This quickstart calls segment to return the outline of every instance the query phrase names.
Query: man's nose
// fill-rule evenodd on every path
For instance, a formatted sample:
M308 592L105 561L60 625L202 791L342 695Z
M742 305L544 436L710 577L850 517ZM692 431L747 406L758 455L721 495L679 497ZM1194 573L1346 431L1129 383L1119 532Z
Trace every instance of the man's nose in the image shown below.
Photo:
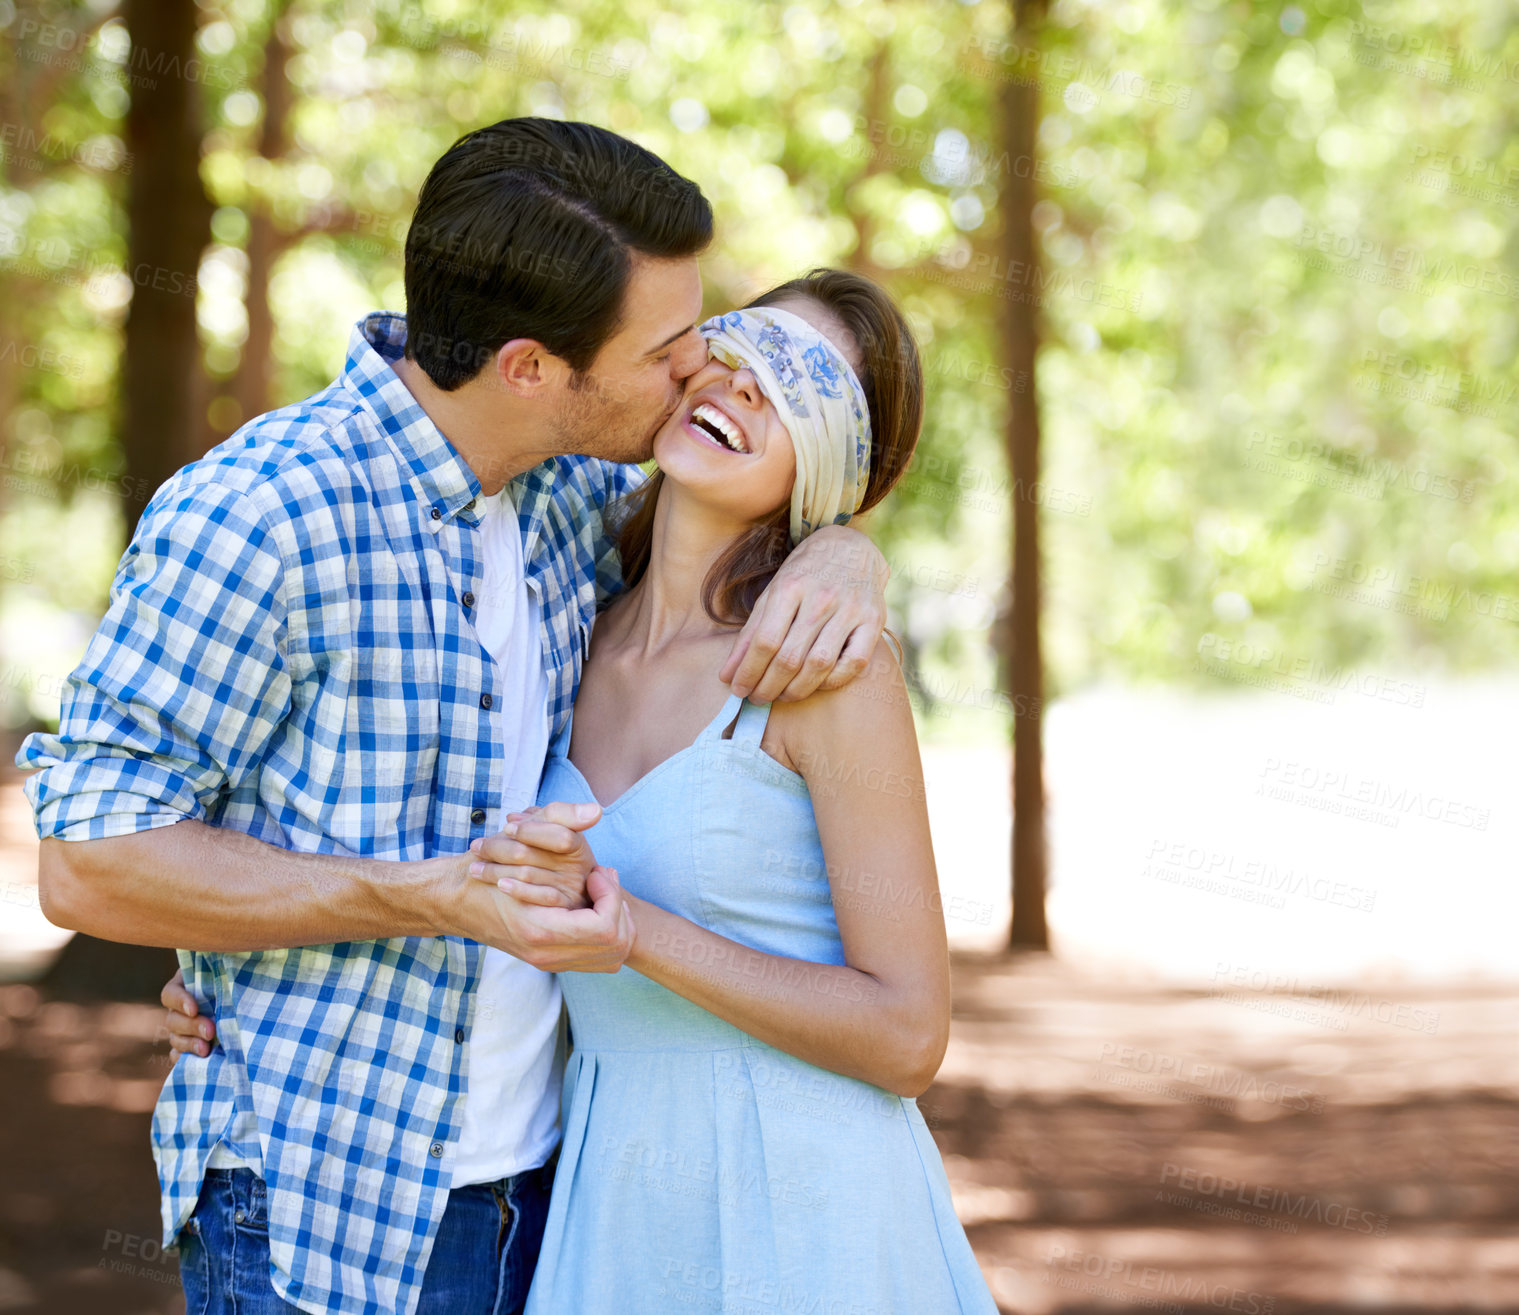
M672 355L671 360L673 378L677 381L682 381L694 374L706 363L708 356L706 340L693 330Z

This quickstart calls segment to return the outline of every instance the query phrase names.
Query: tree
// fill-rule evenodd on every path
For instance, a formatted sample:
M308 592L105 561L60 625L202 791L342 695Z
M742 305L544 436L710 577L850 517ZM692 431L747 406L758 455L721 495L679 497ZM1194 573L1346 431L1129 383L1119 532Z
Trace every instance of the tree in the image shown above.
M1040 635L1040 505L1031 492L1040 482L1040 430L1035 368L1039 337L1038 294L1040 265L1033 221L1039 105L1038 82L1010 78L1004 85L999 109L1005 159L1031 166L1008 168L1003 175L1000 203L1002 223L1001 252L1007 276L1003 291L1003 346L1007 366L1030 385L1008 393L1006 440L1013 492L1011 603L1000 634L1012 705L1020 714L1014 717L1012 875L1013 914L1010 941L1013 947L1049 949L1045 911L1046 859L1042 748L1043 671ZM1038 53L1044 0L1013 0L1014 49Z
M253 197L248 205L248 275L246 300L248 332L234 386L240 424L269 409L273 362L274 325L268 287L275 260L291 239L278 233L270 206L262 197ZM264 111L257 152L260 159L271 163L282 156L286 146L288 114L295 95L287 74L292 51L286 32L284 0L275 0L264 50L262 84Z
M0 149L0 196L21 197L79 168L81 162L101 161L105 152L79 149L80 141L51 131L44 125L67 83L74 64L63 50L30 53L41 58L23 59L22 39L10 33L0 45L0 123L4 149ZM9 234L0 249L0 303L0 460L9 465L10 426L26 394L26 354L18 348L35 337L32 318L51 290L37 278L32 241ZM92 12L74 28L50 22L42 12L26 8L11 20L17 32L51 30L53 41L71 50L82 49L115 11L107 8ZM98 115L91 115L81 106L71 106L74 120L98 129ZM0 483L0 507L9 501L7 487Z
M201 414L207 399L197 334L195 288L201 256L210 239L211 207L200 180L199 167L203 129L199 84L191 71L206 66L195 58L196 8L189 3L128 0L125 13L132 44L131 106L127 118L127 143L135 161L128 196L129 241L127 271L133 285L123 353L121 442L127 465L127 522L130 527L154 491L178 468L201 455Z
M127 269L133 285L123 356L121 440L130 477L124 484L128 524L132 523L156 488L181 466L197 456L205 396L196 323L195 280L201 254L210 237L210 207L199 179L201 116L195 78L196 8L188 3L128 0L125 13L132 44L132 97L127 119L127 139L134 163L128 195L129 240ZM120 944L76 933L43 983L57 994L117 999L152 998L177 964L172 950Z

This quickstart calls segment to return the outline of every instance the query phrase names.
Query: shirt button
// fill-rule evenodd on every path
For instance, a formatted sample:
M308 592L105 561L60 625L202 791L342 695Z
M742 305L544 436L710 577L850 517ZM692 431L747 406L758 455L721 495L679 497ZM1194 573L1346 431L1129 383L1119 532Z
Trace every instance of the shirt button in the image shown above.
M475 596L472 592L466 591L462 596L461 602L466 609L474 607L476 600Z
M435 506L431 510L431 518L436 521L442 519L442 510Z
M236 1223L241 1223L245 1222L245 1213L241 1208L235 1211L234 1219Z
M465 1037L465 1030L461 1027L455 1028L454 1038L457 1044L462 1044Z
M470 815L470 820L472 824L479 825L484 823L486 819L486 810L482 808L475 808Z
M492 707L493 701L491 694L486 693L481 696L480 702L480 706L484 709L488 710Z
M430 1148L430 1153L433 1158L441 1158L444 1150L443 1145L438 1142L434 1142Z
M473 511L476 506L476 498L471 498L469 502L465 505L464 509L466 512Z

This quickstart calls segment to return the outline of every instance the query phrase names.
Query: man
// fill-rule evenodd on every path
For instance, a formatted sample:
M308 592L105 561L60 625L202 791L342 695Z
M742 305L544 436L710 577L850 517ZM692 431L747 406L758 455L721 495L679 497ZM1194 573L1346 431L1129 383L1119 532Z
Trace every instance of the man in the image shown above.
M512 857L520 845L501 821L532 794L548 740L568 716L598 601L621 585L604 513L641 478L635 467L705 356L696 257L711 239L711 210L698 188L638 146L593 126L521 118L466 135L437 162L423 188L406 247L407 317L375 313L356 327L342 375L314 398L259 418L168 481L145 511L115 575L108 612L67 688L58 735L30 736L20 755L41 836L42 907L52 922L114 940L178 947L188 988L215 1016L219 1046L175 1065L154 1116L165 1246L177 1240L192 1310L507 1312L521 1308L538 1243L557 1124L557 969L616 971L632 941L619 887L578 837L537 875L560 894L554 908L519 902L469 875L471 862ZM775 579L722 674L757 701L800 696L862 668L885 619L877 581L828 589L830 551L857 554L867 541L849 529L809 537ZM594 824L592 807L522 824L522 843Z

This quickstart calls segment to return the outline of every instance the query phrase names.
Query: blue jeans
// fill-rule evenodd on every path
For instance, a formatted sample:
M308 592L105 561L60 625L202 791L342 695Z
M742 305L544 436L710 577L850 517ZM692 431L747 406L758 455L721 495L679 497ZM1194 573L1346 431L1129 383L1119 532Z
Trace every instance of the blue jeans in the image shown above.
M524 1306L544 1233L554 1163L496 1182L452 1189L427 1265L417 1315L517 1315ZM249 1169L208 1170L195 1211L180 1235L180 1268L188 1315L299 1315L298 1308L279 1297L271 1283L265 1182Z

